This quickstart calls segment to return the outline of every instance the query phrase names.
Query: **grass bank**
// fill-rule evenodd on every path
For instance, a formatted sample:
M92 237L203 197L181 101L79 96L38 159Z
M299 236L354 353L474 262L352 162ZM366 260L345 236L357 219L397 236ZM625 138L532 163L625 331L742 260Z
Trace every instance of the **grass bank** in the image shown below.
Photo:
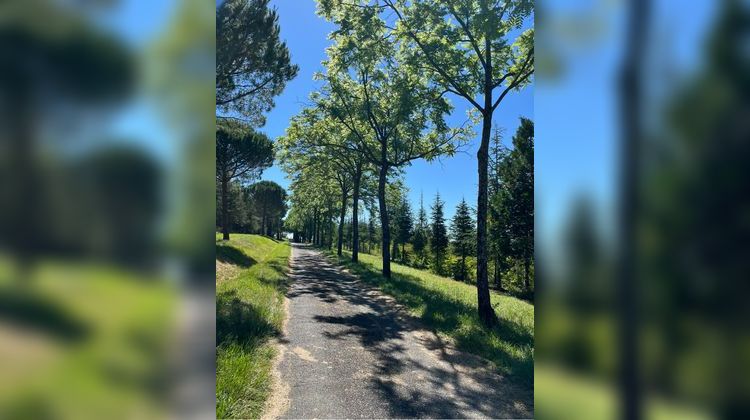
M233 234L230 241L224 242L217 235L216 248L216 268L217 272L216 297L217 356L216 391L217 399L216 418L258 418L271 389L271 371L275 350L268 340L280 334L285 315L283 306L284 292L287 286L287 267L291 248L288 243L256 235Z
M162 418L169 414L165 384L169 381L165 367L170 357L172 340L175 336L175 315L178 297L176 289L162 279L100 263L45 259L36 262L23 287L18 287L13 261L0 257L0 390L0 418L32 418L87 419L122 417Z
M459 349L481 356L493 362L500 373L507 375L518 383L528 387L533 387L534 363L534 305L519 299L491 291L491 299L499 320L499 325L489 331L481 326L477 313L476 287L418 269L391 263L392 277L386 280L380 273L382 262L378 256L361 254L359 263L352 263L348 254L340 258L329 252L337 261L365 281L376 286L399 301L430 328L443 335L451 338Z

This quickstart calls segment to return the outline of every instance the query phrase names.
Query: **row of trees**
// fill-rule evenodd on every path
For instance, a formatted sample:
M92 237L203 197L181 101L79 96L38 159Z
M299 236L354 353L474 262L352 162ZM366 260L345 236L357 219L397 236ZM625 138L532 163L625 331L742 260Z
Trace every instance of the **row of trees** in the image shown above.
M268 7L269 0L226 0L217 7L216 32L216 166L217 200L217 226L221 226L224 240L229 240L230 230L281 236L282 220L286 211L286 191L275 183L263 181L246 187L274 163L274 149L272 141L264 134L257 131L265 122L264 113L273 108L273 98L282 92L287 82L296 77L299 68L292 63L287 46L280 38L280 30L276 11Z
M457 280L470 282L475 280L476 254L476 211L464 199L459 203L452 218L446 221L444 203L438 193L427 209L422 198L415 215L407 198L408 189L398 180L390 183L386 191L391 236L390 243L383 242L383 230L379 220L378 209L374 202L377 198L374 176L365 174L365 190L360 196L369 218L359 214L355 223L351 200L347 202L347 208L334 208L342 202L325 199L325 190L320 188L327 175L315 178L309 173L297 179L313 185L315 197L320 198L309 219L302 218L302 224L294 224L299 215L293 212L287 220L287 228L296 232L295 241L310 240L322 246L336 244L337 248L362 249L369 253L377 253L385 243L390 250L390 260L423 269L427 268L439 275L449 275ZM513 138L513 148L503 146L500 130L496 130L492 146L490 205L490 267L493 274L493 283L497 289L527 295L533 292L533 143L533 121L523 118ZM317 162L325 161L323 156L309 155L310 159ZM301 184L294 184L293 191L299 192ZM305 197L292 197L296 201L305 201ZM336 189L335 182L329 182L331 188ZM300 207L293 205L294 210Z
M253 233L265 235L281 239L283 228L283 219L288 209L287 200L287 192L275 182L264 180L248 185L236 182L229 185L227 195L229 214L228 228L232 232ZM216 222L218 227L222 225L222 214L218 213ZM222 207L221 197L217 195L217 209Z
M357 262L359 249L359 204L365 190L372 193L377 202L381 231L382 274L389 278L393 240L391 226L392 207L387 199L387 191L402 170L416 160L450 156L468 142L473 132L471 123L483 123L478 155L477 231L475 245L479 316L486 326L494 325L497 320L490 303L487 265L488 177L489 149L493 113L508 94L527 85L533 72L533 29L522 30L524 22L534 9L531 1L492 2L487 0L435 2L424 0L407 1L395 0L359 1L318 0L318 13L336 25L324 71L316 76L323 86L310 96L311 104L292 120L286 134L278 143L282 165L293 180L291 209L288 221L289 228L317 243L332 241L333 235L321 221L338 210L339 222L337 249L343 246L343 224L350 199L352 204L353 260ZM453 109L448 95L470 102L474 110L463 124L452 127L446 119ZM406 242L396 236L395 243Z

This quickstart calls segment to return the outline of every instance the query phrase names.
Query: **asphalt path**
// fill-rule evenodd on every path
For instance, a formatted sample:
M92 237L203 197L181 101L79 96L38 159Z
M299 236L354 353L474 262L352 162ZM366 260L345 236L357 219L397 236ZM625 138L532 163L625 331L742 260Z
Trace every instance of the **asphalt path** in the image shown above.
M281 407L275 415L285 418L533 418L533 391L520 388L496 373L484 359L460 351L423 326L392 299L328 262L319 252L295 243L291 252L291 283L288 295L288 319L281 342L281 352L276 374L284 395L276 395L284 401L275 405Z

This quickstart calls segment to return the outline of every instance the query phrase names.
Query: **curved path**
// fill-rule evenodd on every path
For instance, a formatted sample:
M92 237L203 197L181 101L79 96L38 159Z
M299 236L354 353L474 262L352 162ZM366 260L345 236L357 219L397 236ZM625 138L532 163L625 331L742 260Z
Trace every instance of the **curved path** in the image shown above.
M295 244L292 251L291 268L292 283L288 295L288 320L281 343L281 355L277 370L281 387L286 395L276 414L284 418L488 418L533 418L533 392L516 387L493 371L483 359L456 350L425 328L390 298L331 264L317 251Z

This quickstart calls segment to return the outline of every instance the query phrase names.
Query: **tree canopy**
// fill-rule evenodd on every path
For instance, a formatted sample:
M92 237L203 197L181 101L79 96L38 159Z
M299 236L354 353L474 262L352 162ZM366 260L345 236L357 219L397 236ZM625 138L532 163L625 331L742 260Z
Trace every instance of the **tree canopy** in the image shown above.
M298 67L291 63L291 59L287 46L280 38L280 31L277 12L268 6L269 0L226 0L217 7L216 16L216 104L218 109L225 113L237 113L257 127L263 125L265 121L263 114L274 106L273 98L282 92L287 82L293 79L298 73Z

